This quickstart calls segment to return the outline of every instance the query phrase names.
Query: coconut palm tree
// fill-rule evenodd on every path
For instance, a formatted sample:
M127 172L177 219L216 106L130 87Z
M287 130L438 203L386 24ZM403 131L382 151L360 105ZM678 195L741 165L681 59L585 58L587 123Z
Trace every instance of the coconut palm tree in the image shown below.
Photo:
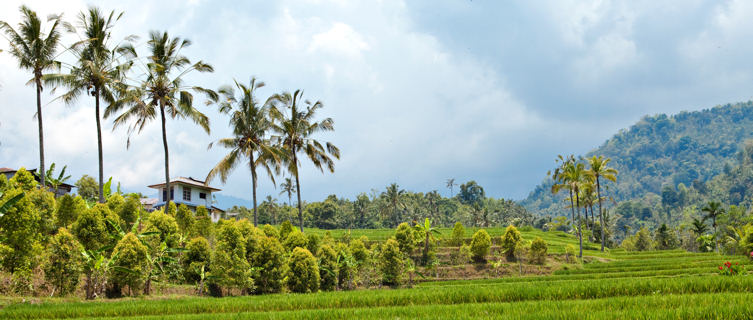
M295 178L296 193L298 198L298 207L300 230L303 231L303 221L299 169L301 161L299 153L310 160L314 166L322 171L325 166L330 172L334 172L334 159L340 159L340 151L335 145L329 142L323 143L313 138L316 133L334 130L334 122L330 117L320 121L315 120L316 112L323 107L323 103L319 101L312 103L307 100L303 100L303 90L297 90L293 93L286 92L274 95L267 100L268 104L271 108L270 113L275 120L271 130L276 133L274 137L284 151L285 157L281 158L287 169Z
M293 180L290 178L285 178L284 182L280 184L281 189L280 195L287 194L287 195L289 199L289 206L292 206L292 194L296 193L295 188L296 190L295 183L291 181Z
M615 169L608 167L608 165L611 160L610 158L605 158L602 156L594 156L588 160L590 168L588 169L587 174L595 180L596 184L597 200L598 198L601 229L601 251L604 252L605 244L605 226L604 213L602 207L602 198L600 192L600 179L603 178L616 183L616 176L619 172Z
M559 156L558 158L561 163L561 166L555 170L554 176L556 182L552 189L553 192L559 191L562 187L566 187L570 190L571 194L575 196L575 202L574 208L578 208L577 221L577 230L579 241L579 258L582 258L583 249L582 244L582 224L580 212L580 199L579 195L581 186L584 181L586 175L583 163L575 162L573 155L566 158Z
M693 218L693 220L691 224L692 226L692 232L697 236L695 237L699 237L704 234L707 230L708 229L704 219L700 220L697 218Z
M209 172L206 179L207 183L219 175L221 181L225 183L229 174L240 163L246 159L252 177L252 190L254 226L258 226L257 197L257 167L265 170L274 184L274 172L279 172L279 165L281 152L277 147L272 145L268 135L272 127L272 120L269 116L269 108L259 103L254 94L257 89L263 87L264 83L252 78L249 85L240 84L235 80L235 86L239 92L237 96L233 87L225 86L218 91L222 97L219 103L220 111L231 115L230 126L233 131L233 137L221 139L215 142L231 151Z
M451 178L446 180L446 187L450 189L451 193L451 199L453 196L453 187L457 185L455 182L455 178Z
M111 32L115 23L121 18L123 13L116 14L113 10L106 17L97 7L91 7L85 12L81 12L78 17L79 36L80 40L72 45L69 50L77 59L76 64L71 67L69 73L63 74L51 74L44 77L45 83L66 87L69 91L63 94L60 98L68 105L74 104L82 94L91 95L94 99L97 138L99 173L98 182L100 203L105 202L103 163L103 154L100 112L100 100L109 103L114 103L116 99L116 90L123 85L122 80L127 70L132 66L133 60L136 56L134 49L130 42L134 37L129 35L123 43L114 47L111 43ZM75 34L76 30L72 25L70 31Z
M554 161L560 165L552 172L548 172L547 175L552 177L553 181L553 184L551 188L551 193L555 194L561 191L562 189L567 188L569 192L569 199L571 211L571 219L574 229L575 227L575 203L573 195L573 190L569 188L569 184L565 181L565 177L564 173L566 168L570 165L571 162L574 162L574 158L572 155L567 157L563 157L562 155L558 155L558 157Z
M165 172L165 187L168 194L165 205L169 206L171 200L170 195L169 155L166 125L167 117L174 119L183 119L188 118L210 133L209 120L207 116L194 107L194 97L192 93L201 93L206 95L210 101L217 101L218 95L214 91L197 86L190 86L184 83L184 77L193 71L202 72L213 72L213 67L202 61L193 63L181 53L182 49L190 46L191 42L187 39L182 39L178 37L171 38L166 31L162 33L153 31L147 44L150 51L150 55L146 64L144 73L137 83L128 87L127 91L121 93L122 98L107 107L103 116L107 117L122 111L114 120L114 127L126 124L132 121L128 131L129 135L134 132L141 132L145 126L159 115L161 122L162 139L164 152ZM130 145L130 137L127 144Z
M62 23L61 16L50 15L47 20L53 22L52 26L46 34L42 29L42 22L34 11L25 6L21 6L20 10L23 17L18 26L18 30L13 29L7 22L0 21L0 28L8 39L10 48L9 53L17 59L20 68L28 70L32 72L33 77L29 84L34 84L36 91L36 101L37 107L36 116L38 123L39 145L40 162L39 171L40 176L45 173L43 126L41 99L41 93L43 89L43 73L49 70L60 68L60 62L56 61L57 50L61 35L59 27ZM44 179L40 179L42 189L46 186Z
M401 219L399 212L399 207L405 208L405 206L402 199L406 193L405 189L400 189L398 183L391 183L381 195L386 201L387 205L385 209L389 209L389 213L393 219L393 222L396 227L400 223Z
M717 233L717 226L716 219L720 216L726 212L722 207L721 203L716 201L709 201L701 210L706 213L703 219L712 219L712 226L714 230L714 235L713 235L717 252L718 252Z

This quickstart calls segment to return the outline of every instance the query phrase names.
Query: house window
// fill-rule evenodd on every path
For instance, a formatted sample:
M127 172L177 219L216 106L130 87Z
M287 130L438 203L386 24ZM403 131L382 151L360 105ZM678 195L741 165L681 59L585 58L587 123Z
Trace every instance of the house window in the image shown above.
M183 187L183 200L186 201L191 201L191 189L188 187Z
M162 199L166 201L167 197L166 189L163 188L162 191ZM174 200L174 189L172 186L170 189L170 200Z
M204 192L200 193L199 194L199 198L202 199L206 199L206 193L202 193Z

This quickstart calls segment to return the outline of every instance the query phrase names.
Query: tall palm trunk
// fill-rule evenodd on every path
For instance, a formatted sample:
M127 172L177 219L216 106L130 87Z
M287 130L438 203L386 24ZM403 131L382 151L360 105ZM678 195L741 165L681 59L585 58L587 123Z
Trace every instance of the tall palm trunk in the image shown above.
M163 143L164 150L165 168L165 186L166 194L165 205L166 209L169 209L169 205L172 199L171 195L169 169L169 157L168 144L166 134L166 121L164 104L160 101L161 124ZM211 207L210 210L211 213Z
M304 232L303 221L302 208L300 192L299 174L297 164L297 157L295 147L294 145L292 148L293 162L293 164L295 169L296 189L298 203L297 204L299 215L299 224L301 232Z
M571 219L574 230L575 228L575 204L574 202L572 188L570 191L571 210Z
M42 116L41 99L42 84L41 83L41 71L35 71L36 94L37 104L37 116L38 124L39 142L40 164L38 174L42 188L45 189L46 185L44 151L43 124Z
M582 238L581 225L582 225L580 212L578 209L578 218L577 229L579 241L579 258L582 258L583 250L582 242ZM579 209L579 197L577 189L575 191L576 203L576 205Z
M600 219L601 231L601 252L604 252L605 248L605 224L603 211L602 206L602 200L600 194L600 184L599 177L597 174L596 178L597 188L597 195L599 206Z
M253 203L254 227L258 226L257 209L257 196L256 192L257 182L257 177L255 168L253 151L249 153L250 160L249 164L252 175L252 195Z
M104 203L105 202L103 186L103 155L102 138L101 131L100 108L100 94L99 87L95 85L95 109L97 133L98 147L98 155L99 177L99 203Z

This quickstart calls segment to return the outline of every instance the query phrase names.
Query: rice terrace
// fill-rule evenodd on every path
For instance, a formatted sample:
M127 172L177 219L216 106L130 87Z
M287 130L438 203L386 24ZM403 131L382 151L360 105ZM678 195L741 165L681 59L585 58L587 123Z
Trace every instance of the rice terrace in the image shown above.
M753 101L749 101L753 72L749 29L753 6L737 1L618 3L594 1L497 2L477 1L276 1L272 2L184 1L93 3L12 0L0 5L0 319L753 319Z

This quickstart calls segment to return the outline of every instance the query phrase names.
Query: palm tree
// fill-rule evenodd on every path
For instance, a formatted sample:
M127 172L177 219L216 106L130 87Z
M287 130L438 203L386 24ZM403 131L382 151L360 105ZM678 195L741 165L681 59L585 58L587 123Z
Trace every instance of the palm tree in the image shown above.
M395 226L399 224L401 219L398 208L401 206L404 208L405 206L402 201L402 199L406 192L404 189L400 189L398 183L391 183L381 195L387 202L387 208L389 208Z
M692 232L697 236L695 237L699 237L704 234L707 230L708 229L706 224L705 223L705 219L701 220L697 218L693 218L692 225Z
M446 180L446 187L450 189L451 193L451 197L453 197L453 187L457 185L455 182L455 178L451 178Z
M315 121L316 111L323 108L323 103L319 101L312 103L308 100L302 101L303 91L297 90L292 94L288 92L274 95L268 99L268 103L271 107L270 113L276 121L271 128L277 134L275 138L282 147L286 156L280 159L287 165L287 169L295 178L296 193L298 198L298 207L300 230L303 231L303 221L299 169L300 164L299 153L303 153L313 164L317 168L323 172L323 167L327 168L330 172L334 172L334 162L330 155L336 159L340 159L340 151L334 144L327 142L323 144L312 137L318 132L334 131L334 122L330 117L319 122ZM300 103L304 104L303 109Z
M552 177L554 182L551 188L551 192L555 194L559 192L564 188L568 188L569 193L569 197L571 212L571 219L574 229L575 225L575 203L573 195L573 190L569 188L570 186L565 180L565 174L564 176L565 169L569 166L571 162L574 162L574 157L571 155L566 158L559 154L555 161L560 165L552 172L548 172L547 174Z
M716 219L721 215L725 213L725 211L722 207L721 203L716 201L710 201L702 208L702 212L706 212L704 219L712 219L712 226L714 230L714 237L715 245L718 252L718 244L716 240L717 236L717 226Z
M236 98L234 87L227 86L218 90L223 97L219 103L221 113L231 113L230 125L233 130L233 137L221 139L216 142L220 145L231 150L208 174L206 179L207 183L218 175L224 184L231 171L243 160L247 158L252 178L252 191L254 222L254 226L258 226L257 199L257 174L256 170L259 166L266 171L273 183L275 183L273 171L279 172L280 152L270 141L268 134L272 126L272 121L269 115L269 108L259 104L254 94L257 89L265 85L253 77L248 86L235 82L235 87L239 90L239 94Z
M191 45L189 40L176 37L171 39L167 33L151 32L150 39L147 44L151 54L145 67L145 73L137 85L130 87L127 91L122 93L123 97L106 108L104 116L112 115L127 107L114 121L115 127L134 121L129 128L129 134L135 132L141 132L146 124L157 117L158 111L161 121L161 125L165 165L165 189L168 196L164 205L168 206L171 200L170 193L169 157L166 126L167 116L173 119L178 118L182 119L187 118L200 126L208 133L210 132L209 121L208 117L192 106L194 98L192 92L206 94L211 101L216 101L218 97L214 91L197 86L189 86L184 83L184 76L194 71L203 72L213 72L213 67L201 61L192 64L190 60L181 54L181 50Z
M604 213L602 207L602 200L600 192L600 177L616 183L616 176L619 172L615 169L608 167L608 163L612 160L609 158L605 158L602 156L594 156L588 160L590 167L587 173L589 176L593 177L596 182L597 199L598 199L601 228L601 251L604 252L605 244L605 228Z
M567 187L571 193L571 203L572 201L572 195L575 195L575 204L573 210L578 207L577 224L577 230L579 241L579 258L582 258L582 225L580 211L580 202L579 191L585 177L585 171L583 163L576 162L573 156L570 156L565 159L561 156L557 157L561 163L561 166L555 170L554 176L556 184L552 188L552 192L555 193L563 187Z
M103 164L103 152L101 130L100 107L100 100L110 103L114 103L116 99L116 90L121 86L125 73L132 65L132 61L136 56L133 46L129 43L132 37L127 37L124 44L114 47L110 45L111 33L115 23L122 17L122 12L116 16L113 10L108 16L104 16L97 7L92 7L86 12L80 12L78 19L79 28L83 31L79 36L81 40L73 44L69 50L77 59L76 65L72 66L68 74L52 74L44 77L45 82L58 86L62 85L70 90L60 97L68 105L75 103L78 97L83 94L90 95L94 98L97 135L99 173L98 182L100 203L105 202ZM75 28L71 27L71 31L76 32Z
M42 176L45 172L43 126L41 99L43 71L60 68L60 63L55 60L61 35L57 27L63 22L60 16L50 16L47 20L53 22L52 26L46 36L42 30L42 22L34 11L25 6L21 6L20 10L23 17L22 21L18 26L18 31L14 29L6 22L0 20L0 28L5 34L10 46L9 53L18 60L19 67L31 71L34 77L29 83L34 83L36 90L36 99L37 109L36 116L38 123L40 166L38 171ZM44 179L40 179L42 188L46 186Z
M280 184L282 191L279 193L280 195L287 194L287 195L289 199L289 206L292 206L292 194L296 193L295 188L295 184L296 183L292 182L291 178L285 178L284 182Z

